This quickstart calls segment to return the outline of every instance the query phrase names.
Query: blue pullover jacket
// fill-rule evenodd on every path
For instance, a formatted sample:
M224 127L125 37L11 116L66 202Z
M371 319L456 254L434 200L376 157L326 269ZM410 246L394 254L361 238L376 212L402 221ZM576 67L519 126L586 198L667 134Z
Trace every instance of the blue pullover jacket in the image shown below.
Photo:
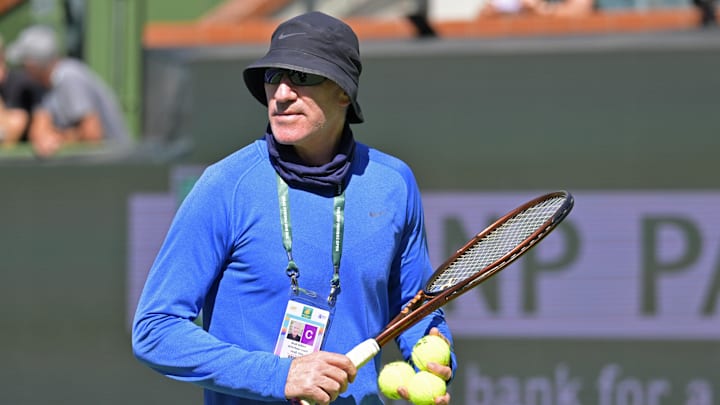
M282 243L276 174L269 161L265 140L258 140L207 168L180 207L151 269L138 305L132 332L133 351L139 360L170 378L195 383L205 388L205 404L227 404L286 403L284 388L291 360L274 355L273 351L289 297L290 280L285 271L288 261ZM423 286L432 272L427 251L420 194L411 170L400 160L359 143L355 147L350 179L345 192L345 225L340 275L342 290L338 297L333 320L326 334L323 350L345 353L364 340L377 334ZM333 220L333 198L290 187L289 196L294 258L300 270L299 285L324 297L328 296L333 270L331 253ZM382 404L376 385L377 373L381 366L379 355L358 371L357 378L334 404ZM451 340L441 311L437 311L395 339L400 350L408 360L413 345L435 325ZM202 313L203 327L193 323Z

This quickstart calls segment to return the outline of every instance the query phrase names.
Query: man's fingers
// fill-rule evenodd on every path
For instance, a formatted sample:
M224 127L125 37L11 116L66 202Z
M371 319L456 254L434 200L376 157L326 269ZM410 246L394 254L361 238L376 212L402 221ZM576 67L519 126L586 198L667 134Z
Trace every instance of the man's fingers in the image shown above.
M440 397L436 397L434 400L435 404L438 405L449 405L450 401L450 397L449 393L446 393L446 394Z
M347 356L333 353L328 353L330 356L327 361L334 366L344 371L346 375L346 381L353 382L356 376L357 372L357 368Z
M347 390L348 383L354 380L357 370L348 357L343 355L321 351L296 358L292 360L286 383L285 392L287 398L302 398L323 405L335 400L341 393Z
M397 391L403 399L408 400L409 400L409 394L407 389L405 386L401 386L399 387L398 387Z
M449 366L444 366L434 362L429 362L426 366L429 371L434 374L440 377L446 381L449 381L452 377L452 370Z
M439 336L440 337L449 345L451 345L448 339L441 333L437 327L432 327L428 334L431 335Z

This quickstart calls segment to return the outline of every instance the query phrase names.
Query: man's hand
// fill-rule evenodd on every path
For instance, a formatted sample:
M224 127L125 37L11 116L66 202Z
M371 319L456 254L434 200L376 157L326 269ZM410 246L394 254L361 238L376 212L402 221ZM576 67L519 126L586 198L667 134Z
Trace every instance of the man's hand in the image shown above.
M49 157L57 152L63 144L63 138L61 134L56 131L52 123L52 116L47 110L41 109L37 109L33 114L32 122L29 133L29 138L36 156L43 158Z
M442 378L443 380L448 381L452 378L452 368L449 366L444 366L430 361L426 366L428 371ZM435 405L448 405L450 402L450 394L446 393L445 395L435 398ZM409 400L408 392L406 387L399 387L398 392L405 400ZM429 334L432 335L436 335L441 337L447 341L447 339L441 334L437 328L432 328Z
M353 382L357 373L357 369L348 357L342 354L320 351L296 358L292 360L285 388L285 396L289 399L299 398L307 400L319 405L326 405L334 400L347 389L348 383Z
M46 158L51 156L57 152L62 145L62 141L61 137L56 134L52 133L48 133L41 136L34 137L32 142L33 149L37 156L41 158Z

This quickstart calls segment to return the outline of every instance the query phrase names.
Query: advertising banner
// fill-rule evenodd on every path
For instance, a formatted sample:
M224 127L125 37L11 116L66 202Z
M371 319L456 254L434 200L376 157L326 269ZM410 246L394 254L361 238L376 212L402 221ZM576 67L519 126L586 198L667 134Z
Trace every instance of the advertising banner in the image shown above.
M575 207L560 226L523 257L485 283L444 307L455 339L455 348L460 363L450 388L455 403L475 405L713 405L720 401L720 232L720 193L697 191L608 191L574 192ZM510 192L427 192L423 194L430 257L436 266L500 216L544 192L518 191ZM176 187L176 193L133 196L130 200L130 265L128 283L128 320L131 314L148 270L186 187Z

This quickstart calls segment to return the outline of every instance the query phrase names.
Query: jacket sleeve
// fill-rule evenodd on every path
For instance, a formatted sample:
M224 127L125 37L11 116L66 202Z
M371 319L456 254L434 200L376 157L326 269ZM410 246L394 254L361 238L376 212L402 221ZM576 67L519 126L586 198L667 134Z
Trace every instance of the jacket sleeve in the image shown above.
M192 382L208 389L232 395L261 400L284 400L284 390L291 359L283 359L271 353L247 351L236 345L221 341L207 332L194 322L199 316L207 295L221 271L235 238L229 225L233 215L232 192L219 171L211 167L204 173L179 209L149 274L135 314L132 333L132 344L134 355L147 366L173 379Z

